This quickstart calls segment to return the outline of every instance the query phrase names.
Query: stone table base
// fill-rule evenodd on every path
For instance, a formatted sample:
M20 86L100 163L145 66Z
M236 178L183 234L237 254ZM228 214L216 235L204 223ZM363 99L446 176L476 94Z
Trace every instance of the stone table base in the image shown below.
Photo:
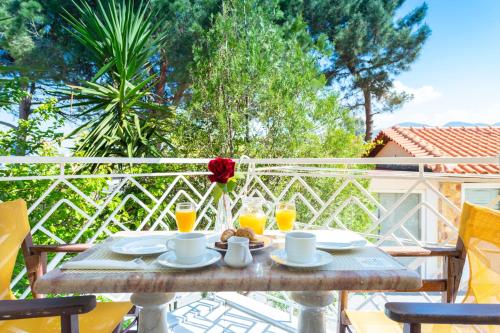
M167 303L174 299L175 293L134 293L131 297L131 302L135 305L141 308L139 314L138 333L168 333L167 312Z
M303 292L291 292L290 296L300 307L297 332L300 333L327 333L326 311L326 307L332 303L334 298L332 291L319 291L315 292L311 291L305 291Z

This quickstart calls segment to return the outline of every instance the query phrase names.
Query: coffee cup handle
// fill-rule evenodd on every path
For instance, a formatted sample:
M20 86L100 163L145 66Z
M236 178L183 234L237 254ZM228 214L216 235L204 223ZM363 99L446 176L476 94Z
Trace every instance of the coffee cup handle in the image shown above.
M167 239L166 245L167 249L174 251L175 251L175 246L172 246L170 245L172 241L173 243L174 239L169 239L168 241ZM173 244L175 245L175 243Z

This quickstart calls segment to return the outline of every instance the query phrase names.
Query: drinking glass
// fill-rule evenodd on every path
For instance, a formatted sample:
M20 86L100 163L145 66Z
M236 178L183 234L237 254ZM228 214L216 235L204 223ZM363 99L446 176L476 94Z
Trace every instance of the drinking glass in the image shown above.
M196 209L193 203L186 202L176 204L176 212L175 212L177 227L180 232L190 232L194 230L196 218Z
M276 220L279 230L283 232L287 232L292 230L296 217L296 208L294 202L279 202L276 206Z

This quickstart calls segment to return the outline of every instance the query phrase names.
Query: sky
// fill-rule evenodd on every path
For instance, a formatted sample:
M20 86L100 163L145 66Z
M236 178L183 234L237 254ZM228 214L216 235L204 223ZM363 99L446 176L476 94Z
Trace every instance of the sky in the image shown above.
M379 129L406 122L422 123L432 126L441 126L451 121L492 124L500 122L500 0L427 0L429 8L426 21L433 33L424 46L420 56L410 69L396 78L395 88L414 94L413 100L394 113L377 115L375 119L375 127ZM401 10L406 13L424 1L408 0Z

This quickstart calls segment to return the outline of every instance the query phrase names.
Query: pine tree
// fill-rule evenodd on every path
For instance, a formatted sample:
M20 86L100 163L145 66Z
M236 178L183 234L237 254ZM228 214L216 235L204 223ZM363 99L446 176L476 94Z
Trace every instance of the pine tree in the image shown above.
M60 15L64 8L74 13L75 8L71 0L1 0L0 5L0 17L5 19L0 20L0 65L2 69L1 75L16 80L21 98L16 99L17 109L10 102L8 106L10 111L16 115L20 122L27 121L34 110L33 105L35 96L45 97L43 92L63 83L74 83L83 78L90 78L95 70L89 59L87 51L75 41L66 29L67 25ZM6 123L7 127L16 128L18 124ZM24 155L25 151L19 150L18 155Z
M402 105L410 96L396 92L392 86L395 76L409 69L411 64L416 60L430 34L430 29L424 22L428 6L424 3L405 15L400 15L400 9L406 0L304 0L304 16L316 36L326 33L332 46L330 65L326 68L325 73L329 81L347 89L346 99L352 109L363 108L365 115L365 141L371 140L373 129L373 116L382 112L389 112Z
M165 22L161 30L166 33L168 37L162 45L159 54L154 60L154 71L158 73L158 80L155 86L156 100L159 103L164 103L178 105L183 102L183 98L190 90L192 83L189 73L189 69L193 62L193 47L210 27L212 22L211 17L219 12L221 7L221 0L150 0L153 11L161 12Z

